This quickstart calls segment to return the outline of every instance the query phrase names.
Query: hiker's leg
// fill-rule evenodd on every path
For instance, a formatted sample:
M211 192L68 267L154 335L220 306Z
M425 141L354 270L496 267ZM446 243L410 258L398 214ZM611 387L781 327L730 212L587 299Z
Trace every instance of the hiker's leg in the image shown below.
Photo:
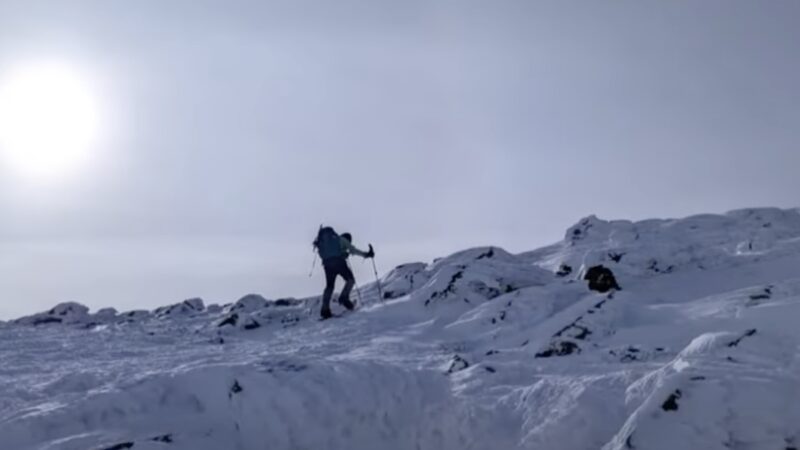
M329 264L324 266L326 280L326 284L322 299L322 310L330 310L330 300L332 296L335 286L335 281L337 274L336 268Z
M343 277L345 281L345 285L339 297L339 303L351 309L353 305L350 299L350 294L355 284L355 280L354 276L352 272L345 261L340 270L339 274Z

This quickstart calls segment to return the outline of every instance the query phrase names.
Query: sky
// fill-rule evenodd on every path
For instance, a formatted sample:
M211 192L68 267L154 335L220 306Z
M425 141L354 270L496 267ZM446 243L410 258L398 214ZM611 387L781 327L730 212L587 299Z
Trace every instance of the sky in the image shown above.
M137 2L0 0L0 76L35 61L57 61L81 72L96 99L103 129L84 165L55 177L26 177L0 159L0 320L42 310L62 301L79 301L93 308L144 309L200 296L208 302L227 303L253 291L270 298L312 295L323 289L320 271L309 277L313 256L310 244L321 222L353 233L356 246L374 243L381 273L402 262L426 261L472 246L497 245L516 253L556 242L570 225L591 213L611 220L674 217L754 206L799 207L800 168L800 3L792 0L754 1L460 1L310 0L270 1L141 0ZM358 259L352 262L360 283L373 280L372 267Z

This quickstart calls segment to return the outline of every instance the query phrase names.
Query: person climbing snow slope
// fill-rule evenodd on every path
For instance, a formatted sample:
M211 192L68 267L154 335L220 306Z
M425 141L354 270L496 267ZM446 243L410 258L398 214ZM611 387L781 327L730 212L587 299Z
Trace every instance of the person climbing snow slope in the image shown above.
M369 251L365 252L355 247L352 243L352 235L348 233L337 234L332 227L321 227L315 240L314 245L322 261L325 273L326 283L322 299L322 304L320 314L323 320L332 317L330 306L330 301L335 287L336 277L340 276L345 280L345 284L339 296L338 301L341 305L351 311L355 306L349 297L355 283L355 279L347 260L350 253L365 258L373 258L375 254L371 243L369 247Z

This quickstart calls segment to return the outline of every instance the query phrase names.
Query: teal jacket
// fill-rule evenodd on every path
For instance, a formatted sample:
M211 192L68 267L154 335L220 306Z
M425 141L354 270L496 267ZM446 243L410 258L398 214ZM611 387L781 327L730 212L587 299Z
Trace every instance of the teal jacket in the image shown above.
M351 242L346 239L342 237L339 237L341 247L346 259L350 254L352 254L363 257L367 257L368 252L363 251L354 246Z

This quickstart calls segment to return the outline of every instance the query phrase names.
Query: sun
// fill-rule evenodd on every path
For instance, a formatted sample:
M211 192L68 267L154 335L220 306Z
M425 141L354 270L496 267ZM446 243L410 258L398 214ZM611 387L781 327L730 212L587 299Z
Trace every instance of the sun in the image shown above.
M41 63L22 66L5 74L0 74L0 168L5 165L23 174L38 177L52 177L71 172L88 159L97 140L99 128L96 103L86 79L68 65L53 63Z

